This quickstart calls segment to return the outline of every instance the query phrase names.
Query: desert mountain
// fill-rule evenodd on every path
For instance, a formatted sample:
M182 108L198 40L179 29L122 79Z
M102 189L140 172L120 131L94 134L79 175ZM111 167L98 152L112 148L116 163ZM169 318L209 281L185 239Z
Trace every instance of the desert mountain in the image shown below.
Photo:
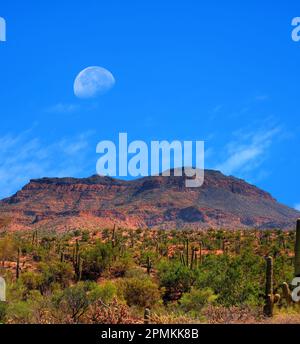
M164 229L189 228L224 228L228 229L243 228L256 228L260 229L277 228L286 229L294 227L295 219L300 217L300 213L293 209L279 203L268 193L237 178L225 176L218 171L206 170L204 185L200 188L185 188L185 177L164 176L147 177L131 181L119 180L107 177L95 176L81 179L71 178L47 178L32 180L21 190L11 197L0 201L0 226L5 229L20 230L35 228L54 229L60 231L82 228L93 229L113 226L114 224L130 228L160 228Z

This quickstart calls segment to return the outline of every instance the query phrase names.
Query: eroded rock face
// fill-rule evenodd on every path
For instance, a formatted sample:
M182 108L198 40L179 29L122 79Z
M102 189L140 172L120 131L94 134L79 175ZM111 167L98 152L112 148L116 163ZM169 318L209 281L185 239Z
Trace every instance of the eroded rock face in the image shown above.
M135 228L142 227L181 228L226 228L230 229L239 228L292 228L300 213L279 203L268 193L237 178L225 176L218 171L206 170L204 185L200 188L185 188L185 177L176 177L172 175L168 177L148 177L132 181L122 181L107 177L93 176L89 178L78 179L72 178L45 178L32 181L21 190L11 197L0 201L0 228L19 230L40 226L63 230L84 227L98 228L110 226L116 223L120 226Z
M191 207L184 208L179 211L179 218L184 221L189 223L198 222L203 222L205 221L203 213L198 209L195 207L191 206Z

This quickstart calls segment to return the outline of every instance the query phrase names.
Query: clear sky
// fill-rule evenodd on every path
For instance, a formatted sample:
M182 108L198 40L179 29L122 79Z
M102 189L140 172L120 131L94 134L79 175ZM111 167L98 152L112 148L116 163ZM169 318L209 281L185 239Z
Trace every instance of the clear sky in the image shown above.
M0 4L0 17L4 17L7 23L7 42L0 42L0 198L12 194L32 178L48 176L88 176L94 174L97 158L95 151L97 142L104 139L117 140L118 132L127 132L130 140L206 140L206 167L220 169L223 173L243 178L268 191L281 202L300 209L299 173L300 169L300 109L299 105L300 59L300 44L291 40L292 19L300 15L300 0L280 1L253 0L237 1L146 0L140 1L91 0L79 1L2 0ZM89 66L100 66L112 71L116 81L113 89L96 99L77 99L73 92L73 83L77 73Z

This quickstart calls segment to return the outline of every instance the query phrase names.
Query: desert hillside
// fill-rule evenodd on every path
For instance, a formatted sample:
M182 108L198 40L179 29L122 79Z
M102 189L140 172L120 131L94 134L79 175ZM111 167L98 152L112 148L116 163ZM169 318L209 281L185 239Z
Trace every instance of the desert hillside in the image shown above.
M111 227L115 224L122 227L131 228L192 229L223 228L230 229L247 228L270 229L274 228L285 229L293 228L295 221L300 215L297 211L279 203L268 193L239 179L226 176L217 171L205 170L205 184L200 188L185 188L185 177L148 177L131 181L126 181L97 176L82 179L68 178L47 178L32 180L21 190L11 197L0 201L0 215L2 227L14 229L28 229L52 227L59 231L71 230L78 228L100 228Z

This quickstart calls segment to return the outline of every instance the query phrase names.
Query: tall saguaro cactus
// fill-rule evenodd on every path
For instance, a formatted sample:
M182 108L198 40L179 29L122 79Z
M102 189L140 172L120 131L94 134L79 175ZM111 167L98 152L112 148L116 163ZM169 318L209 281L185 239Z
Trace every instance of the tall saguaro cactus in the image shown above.
M76 275L77 281L79 281L81 280L82 272L83 259L81 258L80 251L80 247L79 242L77 239L76 242L74 249L73 247L73 263L74 271Z
M280 297L279 293L274 295L274 290L273 283L274 285L273 278L273 258L271 257L267 257L266 260L266 282L265 295L265 299L264 314L269 317L273 317L274 304L278 302L280 298Z
M296 235L295 252L295 260L294 264L295 270L295 277L300 277L300 219L297 220Z
M116 225L114 225L112 232L112 237L111 241L112 243L112 248L115 248L116 244Z
M196 247L192 246L190 248L190 243L188 237L185 241L184 246L185 253L184 255L184 251L180 252L180 260L181 264L191 269L192 270L196 268L197 268L198 264L197 257L197 253L198 249ZM200 246L200 258L202 254L201 248Z
M150 257L148 255L147 260L147 274L150 275L151 274L152 264Z
M20 274L20 252L21 254L20 249L19 247L17 251L17 255L16 270L16 278L18 281Z
M266 258L266 284L265 295L273 294L273 258L269 256L269 257Z
M189 239L186 239L186 265L189 266Z
M199 265L202 265L203 260L202 253L202 249L203 245L201 241L199 244Z
M265 295L265 299L264 314L267 316L272 317L273 315L273 258L271 257L267 257L266 260L266 278Z

